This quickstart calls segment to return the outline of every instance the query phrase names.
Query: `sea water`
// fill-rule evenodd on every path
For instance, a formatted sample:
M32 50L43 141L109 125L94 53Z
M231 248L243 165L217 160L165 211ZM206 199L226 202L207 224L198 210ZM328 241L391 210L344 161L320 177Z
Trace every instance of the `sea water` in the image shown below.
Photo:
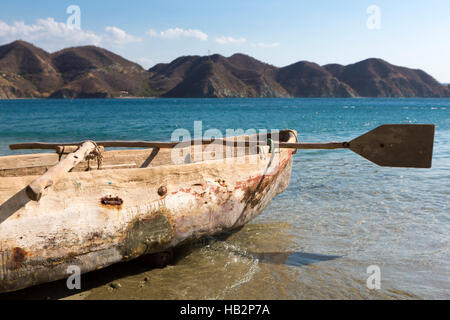
M58 291L52 285L34 288L18 293L22 297L62 298L201 299L347 299L371 298L394 299L450 298L450 99L152 99L94 100L0 100L0 155L20 154L30 151L9 151L8 144L31 141L68 142L87 140L170 140L174 129L185 128L194 134L194 121L202 121L203 130L217 128L225 135L226 129L297 129L300 142L348 141L384 123L431 123L437 125L432 169L414 169L378 167L348 150L326 151L299 151L294 157L291 182L286 191L275 198L259 217L237 232L207 239L183 248L178 254L175 265L153 270L130 263L115 266L86 275L83 290L76 295L63 289ZM373 287L373 270L379 270L379 289ZM113 289L108 285L113 281L122 283L120 289Z

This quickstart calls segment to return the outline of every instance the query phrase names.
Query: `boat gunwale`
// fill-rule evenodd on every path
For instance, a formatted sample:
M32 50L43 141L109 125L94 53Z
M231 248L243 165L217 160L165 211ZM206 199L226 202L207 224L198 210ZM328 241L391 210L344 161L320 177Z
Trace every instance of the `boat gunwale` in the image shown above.
M116 170L146 169L158 167L163 167L180 166L193 164L204 163L207 161L230 161L230 159L239 159L245 157L257 155L259 151L253 154L247 151L251 148L248 146L244 146L246 152L243 154L234 155L230 157L225 156L217 159L208 159L204 160L202 156L202 160L185 163L160 164L153 166L122 168L118 167L114 168L102 168L101 170L93 169L85 171L72 171L67 173L91 172L98 171L107 172L111 170L118 171ZM53 157L60 157L59 153L52 153L46 152L44 153L33 153L25 154L0 156L0 160L5 159L10 161L17 160L25 160L36 158L39 160L44 160L38 158ZM132 157L134 154L157 150L161 151L161 148L127 148L125 149L105 150L103 154L114 156L119 155ZM286 129L278 131L280 139L277 141L284 142L288 142L294 138L297 142L297 134L296 130ZM15 171L45 167L50 167L58 163L62 159L58 159L56 163L52 164L40 164L18 167L0 167L0 170L8 170ZM245 138L242 142L250 140L251 137L260 137L265 135L258 134L256 135L247 135L235 136L223 139L224 140L228 139ZM35 177L40 175L38 174L27 174L23 174L0 176L0 179L4 178L21 177ZM208 146L214 145L213 143L205 145L201 145L202 149L200 154L204 155ZM161 152L171 152L172 148L163 148ZM195 145L189 145L182 148L195 148ZM260 146L257 140L255 140L256 146ZM192 140L178 142L181 143L186 143ZM268 133L264 136L269 136L274 133ZM221 146L219 144L215 144L217 146ZM268 152L270 155L270 147ZM84 160L81 164L86 162ZM225 144L223 147L226 148ZM231 147L236 148L236 146Z

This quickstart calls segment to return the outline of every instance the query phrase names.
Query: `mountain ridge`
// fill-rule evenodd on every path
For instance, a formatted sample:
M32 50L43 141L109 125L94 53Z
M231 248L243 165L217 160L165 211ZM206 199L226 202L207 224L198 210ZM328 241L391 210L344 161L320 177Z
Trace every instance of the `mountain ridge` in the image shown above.
M228 57L217 54L206 56L182 56L168 63L160 63L147 70L139 65L103 48L92 46L85 46L66 48L53 53L49 53L25 41L18 40L0 47L0 99L27 98L104 98L127 97L320 97L450 97L450 85L441 84L424 71L393 65L381 59L371 58L347 65L329 64L321 66L314 62L300 61L280 68L241 53L236 53Z

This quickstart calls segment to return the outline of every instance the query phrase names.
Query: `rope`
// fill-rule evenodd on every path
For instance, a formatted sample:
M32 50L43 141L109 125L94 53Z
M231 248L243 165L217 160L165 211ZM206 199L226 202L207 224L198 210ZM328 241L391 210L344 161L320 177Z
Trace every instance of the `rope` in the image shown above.
M270 138L266 139L268 140L270 146L269 149L269 153L272 153L274 150L274 143L272 139Z
M88 162L88 171L90 171L90 160L97 158L97 169L100 170L101 170L103 162L103 156L102 151L95 141L88 141L94 144L95 148L86 158Z
M59 154L57 155L59 155L58 160L59 161L61 161L62 155L64 154L64 150L65 148L63 145L62 148Z

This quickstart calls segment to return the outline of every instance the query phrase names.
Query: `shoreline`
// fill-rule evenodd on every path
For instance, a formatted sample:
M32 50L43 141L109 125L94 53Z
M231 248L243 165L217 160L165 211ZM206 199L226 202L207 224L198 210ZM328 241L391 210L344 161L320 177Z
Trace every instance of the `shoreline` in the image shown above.
M0 98L0 102L3 101L13 101L34 100L39 101L43 100L50 101L58 101L65 100L69 101L78 100L136 100L159 99L167 100L176 99L190 99L219 100L246 99L250 100L257 99L255 100L270 99L282 99L286 100L303 99L313 99L317 100L324 99L355 100L372 99L382 100L383 99L394 99L398 100L403 99L407 100L410 99L430 99L443 100L450 99L450 97L115 97L93 98L77 98L73 99L69 98L35 98L31 97L29 98Z

